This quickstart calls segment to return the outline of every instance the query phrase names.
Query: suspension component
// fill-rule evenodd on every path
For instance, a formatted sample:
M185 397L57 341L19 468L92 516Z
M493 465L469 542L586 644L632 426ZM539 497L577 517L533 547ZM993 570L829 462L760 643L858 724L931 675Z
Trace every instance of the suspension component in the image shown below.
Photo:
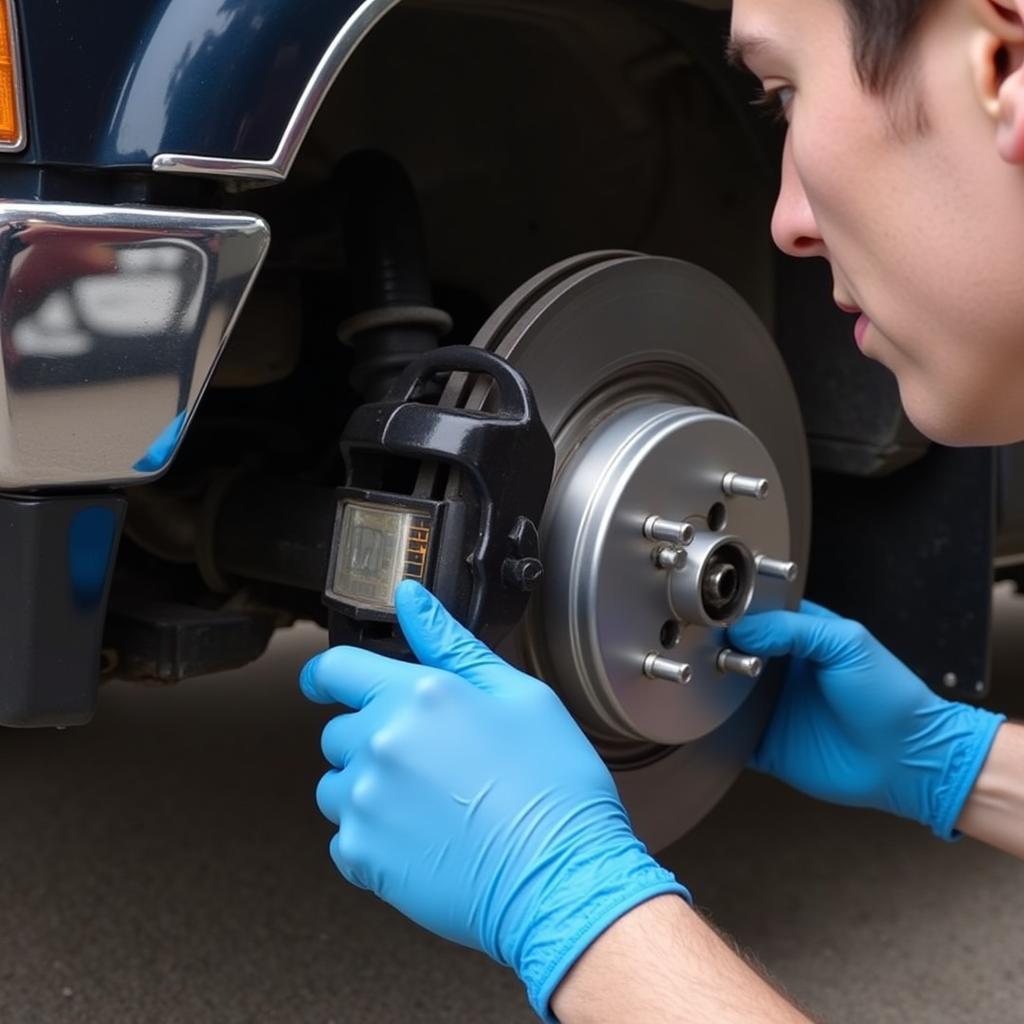
M350 284L351 314L338 328L339 339L354 349L350 380L353 389L371 402L383 398L395 377L413 360L437 347L439 340L452 329L452 318L435 306L429 277L421 214L414 188L401 163L383 152L368 150L351 154L342 161L330 182L331 195L340 204L341 224Z

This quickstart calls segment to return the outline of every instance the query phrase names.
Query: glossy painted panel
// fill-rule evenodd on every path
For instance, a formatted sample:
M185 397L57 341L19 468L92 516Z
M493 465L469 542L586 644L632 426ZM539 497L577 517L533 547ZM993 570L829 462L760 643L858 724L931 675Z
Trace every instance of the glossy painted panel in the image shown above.
M290 117L320 59L340 28L360 4L353 0L165 0L22 0L22 25L32 123L30 148L24 158L40 162L102 166L149 166L157 152L181 152L257 160L272 157Z
M130 207L99 207L76 204L0 203L0 490L19 491L57 486L141 483L161 473L172 460L270 243L267 225L258 217Z

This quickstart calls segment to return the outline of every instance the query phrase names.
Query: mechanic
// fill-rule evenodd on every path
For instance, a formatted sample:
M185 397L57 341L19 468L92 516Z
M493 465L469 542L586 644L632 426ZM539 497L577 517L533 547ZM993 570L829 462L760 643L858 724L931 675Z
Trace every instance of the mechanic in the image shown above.
M651 858L634 834L606 767L551 689L507 665L454 621L424 589L404 582L396 597L402 629L421 666L392 661L362 650L338 648L313 659L302 673L302 689L312 700L359 709L327 724L322 746L333 768L318 786L318 805L339 828L330 853L342 874L441 936L480 950L517 971L539 1016L569 1024L630 1021L784 1022L807 1021L692 910L687 891ZM732 59L751 70L789 125L773 237L787 254L830 260L838 305L861 315L854 335L863 352L896 373L907 412L924 434L947 445L998 445L1024 439L1024 297L1020 261L1024 243L1024 0L734 0L731 47ZM792 655L780 704L752 764L819 799L902 814L950 841L964 833L1024 858L1024 728L984 710L942 700L857 624L808 604L800 611L752 615L730 630L732 645L760 656Z

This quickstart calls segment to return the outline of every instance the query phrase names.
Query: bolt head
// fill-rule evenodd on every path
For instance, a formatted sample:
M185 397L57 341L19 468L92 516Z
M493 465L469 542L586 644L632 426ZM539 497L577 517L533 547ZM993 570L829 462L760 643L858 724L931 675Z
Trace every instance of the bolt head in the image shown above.
M509 559L505 561L502 574L504 583L511 588L527 593L535 591L543 580L544 568L542 562L535 558L524 558L515 560Z

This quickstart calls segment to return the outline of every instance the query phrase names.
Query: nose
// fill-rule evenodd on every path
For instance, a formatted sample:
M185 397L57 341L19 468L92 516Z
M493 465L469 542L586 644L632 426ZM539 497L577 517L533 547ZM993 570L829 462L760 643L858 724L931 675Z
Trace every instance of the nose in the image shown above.
M825 257L827 253L825 244L820 234L812 208L793 156L790 136L786 141L782 161L782 181L772 221L772 236L778 248L788 255L796 257Z

